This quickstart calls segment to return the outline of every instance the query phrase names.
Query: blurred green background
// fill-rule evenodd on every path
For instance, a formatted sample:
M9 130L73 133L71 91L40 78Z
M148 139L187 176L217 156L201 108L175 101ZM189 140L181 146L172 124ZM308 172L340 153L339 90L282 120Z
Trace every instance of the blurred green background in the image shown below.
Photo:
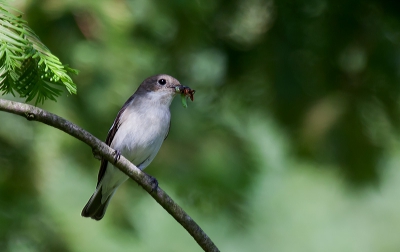
M249 0L169 1L123 0L16 0L8 3L24 13L23 17L42 40L61 61L81 71L74 79L78 86L78 96L61 96L57 103L49 101L40 107L72 121L104 141L118 110L145 77L160 73L170 74L197 91L194 102L185 110L177 98L171 106L172 122L170 134L156 158L146 171L157 178L160 184L199 224L222 251L332 252L337 251L400 251L400 137L400 2L388 0L281 0L277 1ZM125 183L114 197L105 218L99 222L80 217L80 212L95 188L100 163L94 158L88 146L55 129L6 113L0 113L0 251L202 251L193 239L145 192L132 181ZM2 96L9 99L23 100L9 96Z

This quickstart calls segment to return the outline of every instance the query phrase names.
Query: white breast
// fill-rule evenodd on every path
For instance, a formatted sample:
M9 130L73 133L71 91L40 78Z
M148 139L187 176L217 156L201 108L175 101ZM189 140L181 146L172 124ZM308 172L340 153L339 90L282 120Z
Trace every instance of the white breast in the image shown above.
M170 118L169 106L128 106L128 107L121 116L121 124L112 142L111 147L120 151L122 155L129 159L133 164L137 165L141 164L139 168L144 169L154 158L158 152L169 130Z

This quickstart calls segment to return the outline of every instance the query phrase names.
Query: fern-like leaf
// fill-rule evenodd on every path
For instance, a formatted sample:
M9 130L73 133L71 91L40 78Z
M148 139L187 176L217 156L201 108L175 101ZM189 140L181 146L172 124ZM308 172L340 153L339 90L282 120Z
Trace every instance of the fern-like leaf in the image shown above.
M10 93L14 95L18 93L21 97L25 97L27 102L34 100L36 98L35 104L42 103L48 99L55 101L57 97L61 95L63 86L70 94L76 94L76 85L68 74L77 74L78 71L62 64L58 58L52 54L48 48L41 42L39 38L21 17L16 16L6 10L6 8L10 8L0 1L0 92L4 94Z

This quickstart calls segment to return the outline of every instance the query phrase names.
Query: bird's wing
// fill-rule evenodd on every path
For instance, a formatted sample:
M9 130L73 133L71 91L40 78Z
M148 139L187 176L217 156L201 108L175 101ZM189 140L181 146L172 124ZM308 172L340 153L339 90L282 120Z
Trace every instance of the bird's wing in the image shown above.
M119 128L121 124L121 117L123 113L132 101L134 99L134 95L132 95L125 103L122 107L120 111L119 111L115 120L108 133L105 143L109 146L110 146L115 136L115 135ZM101 164L100 169L98 175L98 179L97 186L98 186L106 171L107 165L108 165L108 161L106 159L102 158L101 160Z
M171 120L169 123L167 132L165 137L164 140L168 137L170 129L171 124Z

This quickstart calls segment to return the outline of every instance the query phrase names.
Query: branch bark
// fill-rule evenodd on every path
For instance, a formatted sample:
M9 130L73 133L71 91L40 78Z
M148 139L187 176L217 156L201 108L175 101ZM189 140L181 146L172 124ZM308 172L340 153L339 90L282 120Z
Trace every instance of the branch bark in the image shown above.
M219 251L217 247L207 235L187 213L178 205L159 187L152 192L152 179L144 173L123 156L122 155L115 165L118 168L141 186L170 214L183 226L196 241L204 251L211 252L215 252ZM27 104L1 99L0 100L0 110L21 116L31 121L38 121L63 131L88 145L97 153L112 163L114 163L114 150L88 132L63 118L41 109Z

